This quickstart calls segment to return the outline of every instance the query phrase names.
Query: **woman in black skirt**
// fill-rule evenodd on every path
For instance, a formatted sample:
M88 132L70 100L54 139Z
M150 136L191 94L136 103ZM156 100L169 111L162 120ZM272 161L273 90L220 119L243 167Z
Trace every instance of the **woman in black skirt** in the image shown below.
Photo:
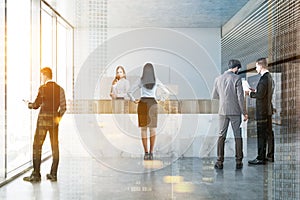
M155 141L156 136L157 118L158 106L157 108L156 93L157 87L161 87L166 95L170 93L168 91L161 82L156 79L153 66L151 63L146 63L144 66L142 76L131 88L128 93L131 100L138 104L138 122L141 129L142 144L143 144L145 154L144 156L144 160L153 160L153 152ZM141 90L141 99L134 99L133 93L140 88ZM147 131L148 127L150 132L150 151L148 148ZM165 99L160 99L163 100Z

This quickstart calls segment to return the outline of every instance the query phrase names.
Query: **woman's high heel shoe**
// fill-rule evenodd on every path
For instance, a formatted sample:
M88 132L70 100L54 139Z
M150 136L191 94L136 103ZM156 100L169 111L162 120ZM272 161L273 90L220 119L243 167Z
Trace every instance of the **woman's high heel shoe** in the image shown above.
M149 160L153 160L153 153L149 153Z
M144 156L144 160L149 160L149 153L147 151Z

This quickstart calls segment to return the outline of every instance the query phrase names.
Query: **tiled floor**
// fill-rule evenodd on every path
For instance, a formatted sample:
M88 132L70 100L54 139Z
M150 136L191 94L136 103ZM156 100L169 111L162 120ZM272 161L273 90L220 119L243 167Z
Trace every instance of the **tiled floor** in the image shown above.
M235 158L226 158L224 164L224 170L216 170L213 166L216 158L180 158L171 164L161 168L164 159L160 158L152 162L143 162L142 158L121 158L109 161L112 162L118 162L120 166L130 166L134 169L139 168L138 173L133 173L114 169L104 165L87 154L78 154L76 149L71 150L65 148L61 148L61 157L58 178L58 182L51 182L47 180L45 176L48 172L52 161L48 160L42 164L42 182L33 184L23 181L22 178L30 174L30 171L15 180L0 188L0 199L25 200L58 200L81 199L85 200L112 199L157 199L161 200L170 199L203 199L241 200L245 199L249 200L258 199L299 199L300 195L299 148L299 144L290 150L295 150L296 159L291 158L282 148L294 146L290 142L284 146L284 140L282 140L280 134L276 134L276 159L275 163L269 163L265 165L257 166L248 166L247 161L256 157L256 138L248 138L247 151L247 156L244 160L244 166L242 170L235 170Z
M224 170L216 170L212 167L216 158L182 158L170 165L160 170L155 170L147 168L147 164L144 165L144 173L135 174L117 171L104 166L100 163L93 159L88 157L74 157L62 156L59 171L59 178L58 182L50 182L46 180L45 175L50 167L51 161L49 160L42 164L42 182L33 184L22 181L22 176L0 188L0 199L20 199L24 200L43 199L60 199L64 200L73 199L172 199L258 199L275 199L274 179L276 176L274 173L276 165L272 163L262 166L249 166L245 163L249 158L245 158L243 170L236 170L234 158L227 158L224 163ZM135 163L135 158L125 158L118 162ZM248 147L255 146L255 139L250 139Z

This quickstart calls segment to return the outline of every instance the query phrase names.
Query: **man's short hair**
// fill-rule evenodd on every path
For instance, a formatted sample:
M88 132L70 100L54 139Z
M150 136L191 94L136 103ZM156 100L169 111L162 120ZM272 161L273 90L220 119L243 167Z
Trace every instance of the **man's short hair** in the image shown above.
M231 59L230 61L229 59L228 68L231 69L236 67L241 68L241 66L242 68L241 63L240 61L235 59Z
M268 64L267 63L267 59L265 58L260 58L256 60L256 63L261 66L265 68L267 68Z
M48 77L50 79L52 79L52 72L51 68L47 67L45 67L41 69L40 72L44 75Z

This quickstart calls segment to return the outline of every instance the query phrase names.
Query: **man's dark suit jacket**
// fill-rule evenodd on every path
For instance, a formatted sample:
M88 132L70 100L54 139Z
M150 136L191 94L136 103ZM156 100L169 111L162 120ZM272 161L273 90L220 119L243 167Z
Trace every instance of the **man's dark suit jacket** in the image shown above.
M273 110L272 103L273 85L273 81L270 73L268 72L266 72L260 79L257 86L256 91L257 92L251 92L250 95L251 98L256 98L256 119L259 120L263 120L267 119L267 117L272 115Z
M64 90L56 83L52 81L50 81L45 84L41 86L40 86L38 94L34 102L33 103L29 103L28 106L31 109L36 109L40 108L40 110L38 118L38 126L49 126L58 125L59 122L61 118L64 114L66 110L66 103Z

